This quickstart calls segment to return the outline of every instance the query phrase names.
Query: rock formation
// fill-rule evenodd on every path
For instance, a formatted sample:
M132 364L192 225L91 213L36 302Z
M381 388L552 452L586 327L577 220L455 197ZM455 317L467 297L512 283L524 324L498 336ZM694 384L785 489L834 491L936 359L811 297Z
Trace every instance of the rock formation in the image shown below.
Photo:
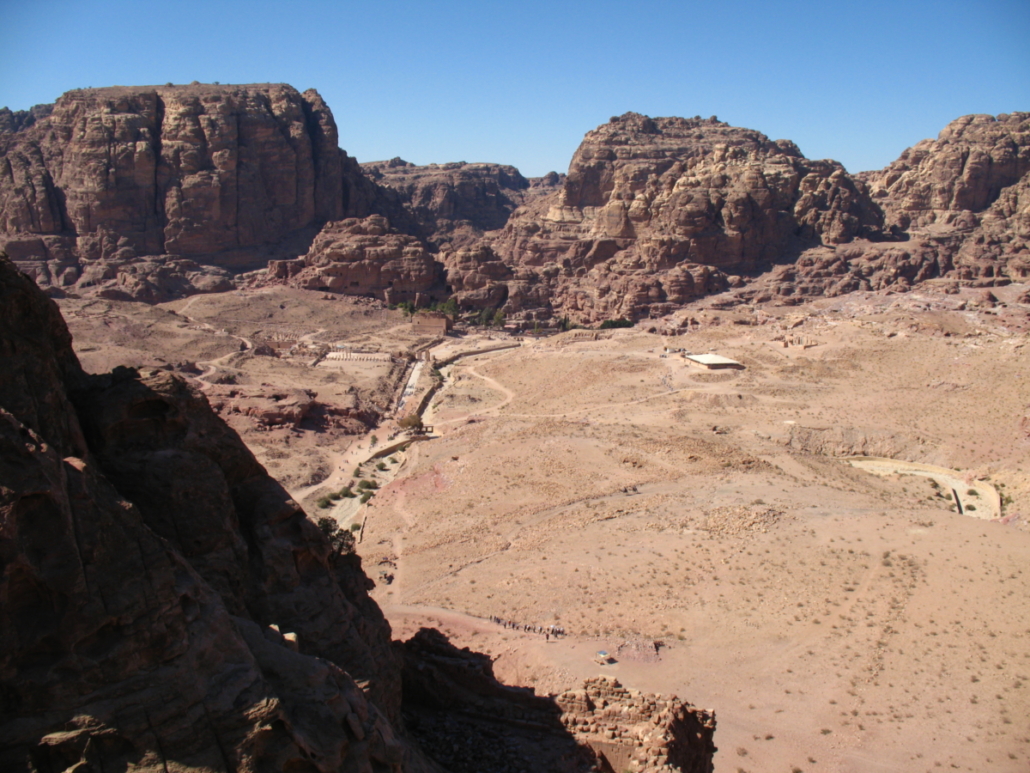
M399 667L390 647L388 626L367 595L367 582L355 557L335 554L319 531L256 462L241 441L212 414L203 397L169 373L141 376L127 369L92 378L81 372L57 308L6 261L0 263L0 346L6 363L0 374L0 599L0 768L24 770L112 770L130 765L145 770L364 769L373 760L384 769L419 768L416 757L394 735L390 719L399 712Z
M883 170L850 175L837 162L806 159L794 144L710 119L654 118L628 112L586 134L565 175L526 179L513 166L460 163L415 166L398 158L360 165L339 148L334 117L319 95L282 85L191 86L90 89L66 93L55 103L17 112L0 109L0 247L52 294L64 292L157 302L190 293L224 291L240 283L239 273L271 266L268 280L399 301L454 296L464 311L501 307L510 318L539 322L564 316L578 322L659 317L701 297L731 289L727 304L774 298L789 302L859 290L903 290L930 278L985 285L1030 277L1030 181L1030 113L967 116L950 123L937 139L920 142Z
M386 217L375 215L362 219L354 218L330 223L316 236L307 254L301 258L269 262L267 274L260 282L264 284L282 282L308 289L376 297L389 303L408 301L421 305L435 294L439 300L444 294L441 267L427 252L423 243L415 237L398 233L390 228Z
M936 140L924 140L904 151L898 159L884 169L859 175L869 185L872 195L883 206L888 224L903 230L936 224L973 226L976 222L975 213L982 212L997 200L1002 190L1015 184L1030 171L1030 113L1012 113L995 117L987 115L969 115L955 120L942 130Z
M629 112L588 133L574 157L560 192L538 199L515 213L489 247L515 274L507 283L505 310L517 314L538 305L581 321L661 315L684 303L736 283L729 277L787 259L813 244L835 244L881 233L882 214L862 185L835 162L807 160L790 141L771 141L759 132L731 127L714 119L652 118ZM450 271L469 263L469 254L440 257Z
M397 158L388 161L361 164L362 169L376 183L397 193L399 202L409 215L418 234L437 249L446 244L454 248L466 246L486 232L503 228L515 208L556 189L562 178L555 173L527 181L515 167L497 164L461 162L418 166ZM402 225L401 218L393 217L394 225Z
M230 270L263 267L269 258L298 253L324 222L353 214L366 215L375 192L354 161L339 149L334 117L315 90L301 94L286 85L222 86L197 84L189 86L90 89L68 92L50 110L36 109L28 116L8 112L0 118L0 246L43 286L83 289L112 284L129 297L164 299L151 286L160 266L178 286L168 292L224 289L224 284L199 276L197 266L182 259ZM142 258L149 258L141 291L134 282L118 279Z
M896 241L877 243L859 239L849 244L814 248L802 254L795 263L778 267L736 295L747 300L778 299L797 302L814 295L837 295L858 290L889 290L902 292L927 279L945 279L951 284L991 286L1030 278L1030 112L995 116L969 115L950 123L936 140L925 140L904 152L899 159L881 171L863 173L857 176L869 186L872 197L885 209L887 225Z

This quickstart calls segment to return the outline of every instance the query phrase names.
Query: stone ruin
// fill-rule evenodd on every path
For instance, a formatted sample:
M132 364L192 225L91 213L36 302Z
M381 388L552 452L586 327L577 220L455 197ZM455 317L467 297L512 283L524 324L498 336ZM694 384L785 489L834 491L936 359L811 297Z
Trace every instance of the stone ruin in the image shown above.
M567 691L555 697L555 701L562 711L561 722L579 742L590 747L599 760L615 771L637 771L649 773L680 771L684 773L707 773L712 770L712 756L716 750L712 740L715 727L715 713L697 708L673 696L667 697L626 689L612 676L599 676L585 681L583 689Z

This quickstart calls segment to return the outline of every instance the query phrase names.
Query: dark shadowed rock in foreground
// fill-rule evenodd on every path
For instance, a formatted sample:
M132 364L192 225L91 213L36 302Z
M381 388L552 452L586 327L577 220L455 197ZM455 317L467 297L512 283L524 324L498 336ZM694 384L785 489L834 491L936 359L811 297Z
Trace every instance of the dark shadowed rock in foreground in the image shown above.
M340 556L191 387L164 373L141 377L127 369L92 378L81 371L60 313L32 282L3 260L0 273L0 481L0 768L7 770L169 770L430 770L393 732L400 708L400 665L391 648L389 627L367 593L369 585L355 556Z

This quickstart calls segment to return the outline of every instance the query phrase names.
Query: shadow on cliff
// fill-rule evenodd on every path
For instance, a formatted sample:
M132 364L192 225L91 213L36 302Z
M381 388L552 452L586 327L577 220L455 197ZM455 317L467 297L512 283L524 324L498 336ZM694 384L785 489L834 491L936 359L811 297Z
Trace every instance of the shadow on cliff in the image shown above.
M477 773L481 771L553 771L557 773L570 773L589 770L596 764L602 771L607 769L588 747L579 743L561 721L563 712L554 699L535 695L532 689L507 686L495 679L490 656L453 646L445 635L434 629L424 629L398 647L403 654L403 712L406 726L425 751L446 769L455 773Z

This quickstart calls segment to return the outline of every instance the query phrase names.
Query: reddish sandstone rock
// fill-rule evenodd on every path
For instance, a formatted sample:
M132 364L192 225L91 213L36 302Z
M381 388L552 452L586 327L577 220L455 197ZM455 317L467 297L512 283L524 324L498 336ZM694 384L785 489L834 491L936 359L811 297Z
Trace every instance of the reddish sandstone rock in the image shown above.
M266 283L285 283L302 288L376 297L389 303L417 301L434 293L442 297L441 267L427 252L422 242L415 237L393 231L385 217L376 215L361 219L354 218L330 223L316 236L307 255L294 261L270 261L266 277L262 281Z
M397 158L387 161L362 164L362 170L378 184L397 193L400 204L409 215L413 230L437 248L447 244L451 249L462 248L486 232L502 228L517 207L557 189L562 178L554 172L545 177L526 180L515 167L497 164L461 162L418 166ZM406 225L394 215L395 225Z
M538 284L544 289L529 294L545 299L544 306L583 321L622 317L657 316L678 305L727 287L726 272L753 271L813 243L835 244L878 233L883 217L863 187L833 161L809 161L788 141L771 141L759 132L731 127L714 119L652 118L629 112L588 133L574 157L561 190L517 210L490 246L505 264L528 272L517 291L510 280L506 312L517 313L527 307L525 289ZM444 259L450 271L458 272L458 262Z
M431 770L392 730L400 702L400 669L389 640L389 628L367 593L369 584L356 557L339 555L230 430L212 414L204 398L176 377L159 373L142 380L128 368L92 378L82 372L57 309L28 278L0 260L0 469L0 766L5 770L169 770L168 754L176 769L191 770Z
M894 162L882 170L859 175L869 184L872 195L882 206L887 215L887 223L903 230L938 223L969 228L977 226L975 214L983 211L997 200L1003 189L1016 183L1030 170L1030 112L998 115L969 115L955 120L942 130L937 140L923 140L907 150Z
M150 301L171 293L224 289L224 285L193 282L189 272L172 268L173 284L154 292L154 265L168 265L167 255L197 259L205 265L234 270L263 267L269 258L303 251L303 245L324 221L367 212L375 189L340 148L333 116L315 90L301 94L287 85L222 86L196 84L188 86L88 89L65 93L48 114L41 110L32 121L11 114L1 125L11 129L0 134L0 243L24 269L34 268L38 283L86 291L114 282L121 292ZM138 294L132 282L117 279L126 272L143 276Z

